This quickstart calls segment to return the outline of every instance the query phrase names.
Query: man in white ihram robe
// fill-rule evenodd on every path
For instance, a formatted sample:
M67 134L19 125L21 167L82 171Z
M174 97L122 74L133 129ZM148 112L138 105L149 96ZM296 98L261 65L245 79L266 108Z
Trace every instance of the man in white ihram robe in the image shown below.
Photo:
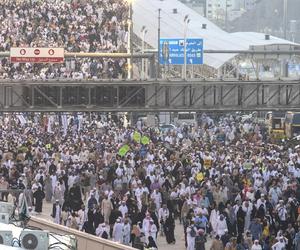
M54 223L59 224L61 223L61 214L62 210L61 209L61 205L60 205L58 200L57 199L54 205L53 203L52 215L54 222Z
M153 220L151 218L150 223L150 237L151 235L153 239L156 243L157 228L157 226L155 225Z
M153 219L149 216L151 215L147 213L146 216L143 221L143 225L142 228L145 235L145 239L148 244L148 237L152 235L150 235L151 228L150 228L151 226L150 221Z
M131 227L127 219L126 219L124 223L123 230L123 244L128 245L129 245L130 239Z
M120 219L117 219L115 224L114 225L113 229L113 233L112 235L115 242L117 242L122 243L123 241L123 224L122 224Z
M120 207L119 206L119 210L122 214L122 217L125 218L125 216L128 212L128 209L125 201L122 201L122 203Z
M219 211L216 211L218 210L214 208L211 212L210 218L209 221L211 225L212 229L212 233L215 234L217 229L217 224L219 215Z
M221 214L217 222L216 229L216 234L220 236L220 237L224 235L226 230L228 231L227 223L226 222L226 218L225 220L224 215Z

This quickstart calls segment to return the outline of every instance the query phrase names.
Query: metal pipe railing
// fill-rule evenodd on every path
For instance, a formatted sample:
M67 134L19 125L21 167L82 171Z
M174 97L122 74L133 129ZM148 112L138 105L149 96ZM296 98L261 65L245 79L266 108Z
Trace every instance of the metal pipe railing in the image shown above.
M204 50L204 54L241 54L248 55L246 54L257 55L292 55L300 55L300 49L298 50ZM65 52L65 54L64 54L66 58L98 58L129 58L131 57L130 53L112 53L92 52L94 53L86 52ZM155 50L152 51L147 53L135 53L131 56L134 58L151 58L155 56ZM5 52L0 52L0 57L9 57L11 52L7 51Z
M65 52L64 55L67 58L130 58L131 56L131 54L129 53L111 53L93 52L94 53L86 52ZM134 53L132 56L134 58L152 58L154 55L154 53ZM6 52L8 51L4 52L0 52L0 57L8 57L10 56L10 52Z
M216 54L241 54L248 55L246 54L257 55L300 55L300 50L204 50L204 54L211 54L209 53Z

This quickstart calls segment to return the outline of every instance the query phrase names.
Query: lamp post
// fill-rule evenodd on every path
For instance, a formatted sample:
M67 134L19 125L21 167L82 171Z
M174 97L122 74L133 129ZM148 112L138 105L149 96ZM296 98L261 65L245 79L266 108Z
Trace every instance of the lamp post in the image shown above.
M190 20L188 15L187 14L184 18L184 64L183 75L183 79L186 80L187 63L186 48L187 44L186 46L186 40L188 24L189 24Z
M228 31L228 0L226 0L225 5L226 3L225 10L225 30Z
M161 16L161 10L159 7L158 12L158 37L157 37L158 39L157 44L158 42L157 48L158 46L157 59L157 78L160 78L160 61L159 63L160 57L160 36L161 36L160 32Z
M142 52L144 55L145 47L145 36L147 32L146 26L142 26L141 32L142 34ZM147 76L147 73L145 69L146 68L145 65L145 60L146 59L142 58L142 69L141 67L142 78L144 81L146 74Z
M129 4L128 19L128 38L127 49L127 53L130 53L130 59L129 57L127 61L128 69L128 79L132 79L133 75L133 9L132 4L133 0L127 0L128 4Z
M283 16L283 25L284 35L284 39L287 39L287 21L288 17L287 16L288 9L287 0L283 0L284 7L283 10L284 11Z

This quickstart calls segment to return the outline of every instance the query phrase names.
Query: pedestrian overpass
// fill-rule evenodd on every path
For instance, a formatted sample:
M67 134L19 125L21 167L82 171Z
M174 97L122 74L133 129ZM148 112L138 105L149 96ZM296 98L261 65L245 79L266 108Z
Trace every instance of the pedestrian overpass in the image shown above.
M144 81L138 80L59 80L37 81L28 80L22 81L4 80L0 81L0 112L69 112L76 111L87 112L91 111L108 112L166 112L189 111L248 111L255 110L259 111L282 110L300 110L300 80L293 80L287 79L263 81L215 80L202 80L196 79L184 81L180 79L164 80L153 80Z

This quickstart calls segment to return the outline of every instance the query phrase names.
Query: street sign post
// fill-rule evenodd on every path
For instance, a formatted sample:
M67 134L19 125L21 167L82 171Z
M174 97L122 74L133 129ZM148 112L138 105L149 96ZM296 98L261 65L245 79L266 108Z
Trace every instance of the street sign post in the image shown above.
M160 41L160 64L165 65L184 65L184 39L166 38L161 38ZM203 64L203 39L192 38L188 38L186 41L186 52L187 64L195 65L199 64Z
M14 47L10 49L10 59L11 63L63 63L64 61L64 49L62 48L30 48L24 47L20 48Z

